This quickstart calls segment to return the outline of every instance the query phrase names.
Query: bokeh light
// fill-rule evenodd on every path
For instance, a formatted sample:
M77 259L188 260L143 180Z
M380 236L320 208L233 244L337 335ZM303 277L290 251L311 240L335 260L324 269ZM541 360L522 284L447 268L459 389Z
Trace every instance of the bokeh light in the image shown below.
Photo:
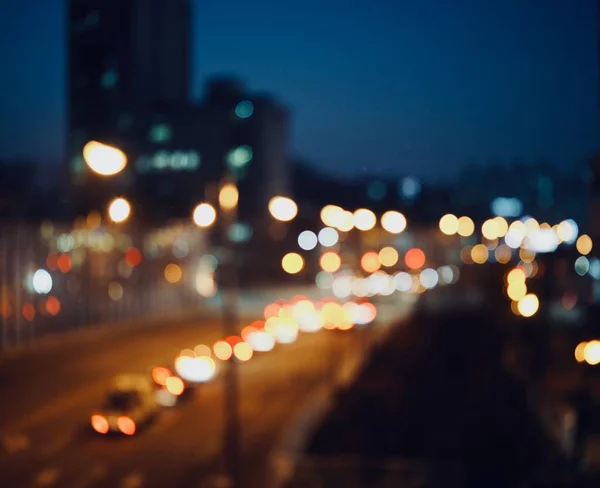
M426 259L425 253L421 249L417 248L412 248L407 251L405 255L405 263L408 268L415 270L422 268L425 265Z
M521 298L518 302L518 310L520 314L524 317L530 317L536 314L539 308L539 301L538 297L534 294L528 294Z
M112 176L117 174L124 170L127 165L127 158L124 152L117 148L95 141L90 141L83 147L83 158L90 169L96 174L104 176Z
M173 263L171 263L165 266L164 273L164 277L169 283L174 284L180 281L182 277L182 270L180 266Z
M298 208L296 203L291 199L287 197L279 196L275 196L269 201L268 208L270 213L273 218L279 221L286 222L293 220L296 216L298 212Z
M398 251L394 248L389 246L382 248L379 252L379 260L383 266L387 267L391 267L397 264L399 259L399 255Z
M451 214L446 214L440 218L439 225L440 231L446 235L453 235L458 232L459 224L458 219L455 215Z
M337 244L339 240L339 235L336 229L329 227L325 227L319 231L318 236L318 240L320 244L324 247L331 247Z
M468 237L472 235L475 231L475 225L473 221L469 216L463 216L458 219L458 225L457 232L460 236L464 237Z
M489 257L489 251L486 245L482 244L476 244L471 250L471 258L474 263L478 264L482 264L486 263Z
M362 231L367 231L372 229L376 225L377 219L375 215L372 211L367 209L362 208L354 211L354 226L358 229Z
M283 270L289 274L297 274L303 269L304 265L304 259L297 253L292 252L285 255L282 259L282 266Z
M341 265L341 259L338 253L334 252L327 252L322 255L320 259L320 265L323 271L332 273L338 271Z
M109 218L116 223L121 223L126 221L129 217L131 213L131 207L129 203L126 199L122 198L116 198L109 204L108 211Z
M237 186L233 183L226 183L220 189L218 198L220 207L224 210L230 211L236 208L239 200L239 192Z
M216 213L215 208L211 205L207 203L202 203L195 207L193 214L193 220L195 224L199 227L210 227L215 222L216 218Z
M593 247L593 242L590 236L586 234L583 234L577 239L576 244L576 248L579 253L583 255L588 255L591 251Z
M378 253L370 251L363 254L361 258L361 266L366 273L372 273L380 269L381 265Z
M405 217L402 213L395 211L386 211L381 218L381 224L384 230L392 234L400 234L406 229L407 225L407 221Z
M317 235L313 232L309 230L305 230L299 234L298 239L298 244L301 249L309 251L315 248L318 244L318 240Z

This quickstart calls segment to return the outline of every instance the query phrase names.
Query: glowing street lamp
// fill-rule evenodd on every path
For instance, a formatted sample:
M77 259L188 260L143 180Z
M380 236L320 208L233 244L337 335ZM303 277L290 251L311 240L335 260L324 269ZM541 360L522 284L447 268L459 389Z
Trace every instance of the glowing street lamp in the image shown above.
M219 204L223 210L230 211L236 208L239 200L239 192L235 184L231 183L225 183L221 188L219 194Z
M216 218L216 213L215 208L211 205L207 203L202 203L195 207L193 214L193 220L195 224L199 227L204 228L210 227L215 222Z
M129 203L126 199L122 198L116 198L109 204L108 209L108 213L109 217L113 222L117 223L121 223L126 221L129 217L131 213L131 207Z
M115 147L95 141L90 141L83 147L83 156L89 168L95 173L102 176L113 176L124 170L127 165L127 158L124 152Z
M298 208L296 203L291 199L287 197L279 196L275 196L269 201L268 208L270 213L273 218L279 221L284 222L288 222L294 219L298 212Z

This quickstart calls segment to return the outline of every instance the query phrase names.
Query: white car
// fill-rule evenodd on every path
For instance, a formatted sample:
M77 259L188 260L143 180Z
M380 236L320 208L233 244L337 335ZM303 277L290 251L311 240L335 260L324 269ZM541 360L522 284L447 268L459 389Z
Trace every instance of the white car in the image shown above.
M158 411L158 405L155 398L153 385L150 379L141 375L124 375L117 377L115 387L108 392L104 406L91 416L91 427L99 434L119 433L128 436L134 435L139 429L150 422Z

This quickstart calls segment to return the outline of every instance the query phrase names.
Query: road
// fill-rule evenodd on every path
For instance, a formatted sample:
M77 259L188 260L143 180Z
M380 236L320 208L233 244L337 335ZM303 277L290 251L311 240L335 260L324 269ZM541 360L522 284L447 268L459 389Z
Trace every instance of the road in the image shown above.
M0 360L0 485L14 487L124 488L217 486L216 481L222 471L221 442L223 423L222 381L218 379L201 387L188 402L162 412L154 424L134 438L112 439L91 435L86 428L89 416L99 404L116 374L127 372L149 372L152 366L170 363L180 350L201 343L212 343L224 335L218 319L189 319L150 328L137 328L117 336L107 335L93 341L66 343L43 351ZM364 349L364 334L324 332L301 336L295 344L277 346L271 353L259 355L240 367L240 415L242 428L244 472L250 486L266 487L266 461L268 453L298 409L314 389L331 378L335 370L352 363ZM414 301L401 299L393 308L386 321L409 313ZM261 310L260 298L252 297L244 301L247 310Z

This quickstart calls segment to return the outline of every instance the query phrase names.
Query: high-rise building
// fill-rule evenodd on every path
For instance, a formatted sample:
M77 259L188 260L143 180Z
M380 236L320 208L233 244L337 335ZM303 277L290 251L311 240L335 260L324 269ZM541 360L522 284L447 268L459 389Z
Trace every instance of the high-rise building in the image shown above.
M151 109L187 103L189 94L190 62L190 18L188 0L69 0L68 5L68 151L71 177L83 173L84 168L81 151L84 144L92 139L115 143L126 147L138 130L135 126L140 123L140 115Z

